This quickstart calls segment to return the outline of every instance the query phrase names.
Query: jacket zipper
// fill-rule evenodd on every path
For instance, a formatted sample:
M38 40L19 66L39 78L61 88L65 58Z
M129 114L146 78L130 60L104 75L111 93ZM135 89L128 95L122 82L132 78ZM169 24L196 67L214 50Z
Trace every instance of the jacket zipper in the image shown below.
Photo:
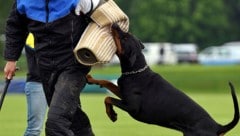
M46 27L48 30L49 20L49 1L51 0L46 0L45 9L46 7ZM51 66L54 67L55 63L53 56L51 59ZM50 38L49 41L49 46L52 46L52 43Z
M45 9L46 7L46 23L48 23L49 19L49 9L48 4L49 6L49 0L46 0Z

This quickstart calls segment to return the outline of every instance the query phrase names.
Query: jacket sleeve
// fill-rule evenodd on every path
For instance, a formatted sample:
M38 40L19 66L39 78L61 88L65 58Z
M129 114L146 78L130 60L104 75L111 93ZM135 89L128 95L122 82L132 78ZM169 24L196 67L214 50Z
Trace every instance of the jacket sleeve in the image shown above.
M16 4L15 2L7 20L6 25L6 31L5 33L6 39L4 52L4 56L5 60L17 61L19 58L23 49L28 34L27 23L27 17L26 19L25 15L22 15L17 11Z

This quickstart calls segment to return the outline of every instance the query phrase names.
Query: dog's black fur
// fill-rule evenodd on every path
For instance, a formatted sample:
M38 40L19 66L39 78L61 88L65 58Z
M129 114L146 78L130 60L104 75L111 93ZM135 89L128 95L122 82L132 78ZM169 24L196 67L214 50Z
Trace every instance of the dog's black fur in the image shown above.
M203 108L182 92L173 86L171 84L158 74L154 72L149 68L141 51L144 47L140 40L133 36L132 34L123 32L117 25L113 25L112 29L116 45L117 43L117 54L119 58L122 72L121 76L118 80L118 88L112 89L114 94L118 95L122 100L110 97L105 98L106 109L109 117L112 121L117 121L117 115L114 110L112 104L127 112L135 119L142 122L153 124L177 130L183 132L184 136L221 136L235 126L239 120L239 111L238 104L233 85L229 83L231 89L235 112L234 119L227 125L223 126L217 123ZM100 82L92 82L108 88L109 86Z

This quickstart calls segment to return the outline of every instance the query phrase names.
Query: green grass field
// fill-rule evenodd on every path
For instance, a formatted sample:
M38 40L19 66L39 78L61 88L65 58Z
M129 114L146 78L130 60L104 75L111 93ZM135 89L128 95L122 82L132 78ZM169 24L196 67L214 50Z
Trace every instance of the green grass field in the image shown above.
M131 118L127 113L116 108L115 109L118 114L118 118L117 122L113 123L110 121L105 113L105 110L103 102L104 97L110 94L82 94L81 97L84 111L88 114L92 124L93 129L96 135L97 136L159 136L181 136L182 134L176 131L152 125L145 124L137 121ZM24 95L8 95L5 100L2 110L0 114L0 136L19 136L23 135L24 129L26 126L26 101ZM208 94L202 93L188 93L191 97L207 110L219 123L224 124L228 123L232 119L233 115L233 106L230 94L228 93L224 94L224 93L217 94L209 93ZM240 123L238 126L228 133L227 136L239 136L240 132ZM41 135L44 136L44 133Z
M233 117L233 107L228 81L233 82L240 100L240 66L223 66L213 67L194 65L178 65L176 66L152 66L153 70L160 74L171 83L178 88L182 90L195 100L209 112L218 123L225 124L231 121ZM181 136L182 134L176 131L153 125L150 125L139 122L131 118L127 113L116 108L115 109L118 114L118 122L113 123L108 119L105 113L105 108L103 102L105 96L110 94L98 94L84 93L81 95L82 105L84 110L89 116L96 136L160 136L158 135L167 136ZM26 101L24 95L14 94L7 94L2 110L0 113L0 136L22 136L26 125ZM113 67L108 67L92 68L91 75L105 78L106 76L111 75L117 76L120 75L120 70L118 66ZM239 136L240 132L240 123L234 129L227 134L227 136ZM20 70L16 73L16 77L24 76L25 72ZM42 136L44 136L43 132Z

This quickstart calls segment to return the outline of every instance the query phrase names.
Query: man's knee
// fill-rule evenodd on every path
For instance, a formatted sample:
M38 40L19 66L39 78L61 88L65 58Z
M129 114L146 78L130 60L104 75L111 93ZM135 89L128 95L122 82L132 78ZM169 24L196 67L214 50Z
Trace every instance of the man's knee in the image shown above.
M74 134L71 130L67 129L71 126L71 122L70 122L66 119L65 119L62 117L58 115L52 116L54 115L49 115L47 120L46 123L46 134L49 136L74 136Z

